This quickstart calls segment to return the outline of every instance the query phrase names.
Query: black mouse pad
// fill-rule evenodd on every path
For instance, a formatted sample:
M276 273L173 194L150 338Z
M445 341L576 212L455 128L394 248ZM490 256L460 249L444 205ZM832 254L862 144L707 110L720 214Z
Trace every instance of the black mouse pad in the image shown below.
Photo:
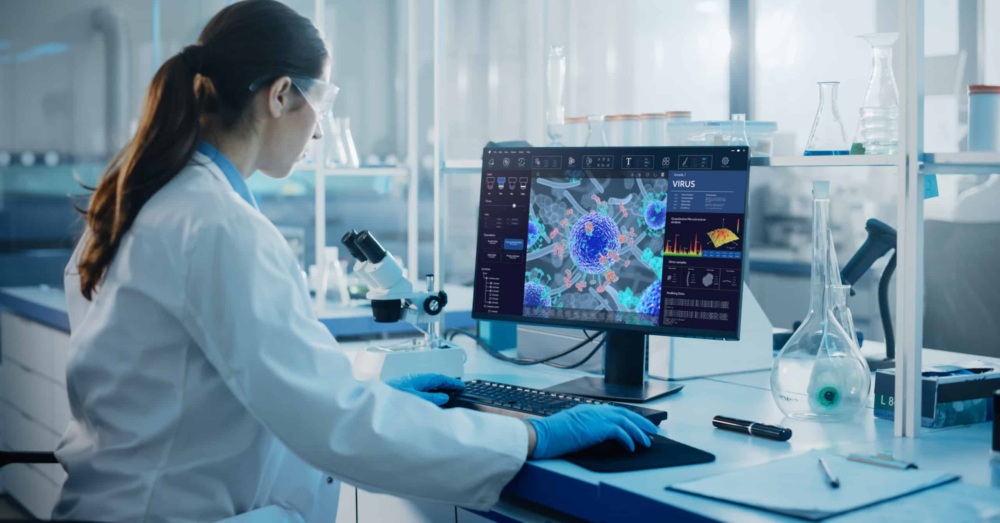
M652 445L649 449L640 447L631 453L615 441L608 441L572 454L566 455L563 459L592 471L599 472L624 472L714 462L715 455L656 434L652 439Z

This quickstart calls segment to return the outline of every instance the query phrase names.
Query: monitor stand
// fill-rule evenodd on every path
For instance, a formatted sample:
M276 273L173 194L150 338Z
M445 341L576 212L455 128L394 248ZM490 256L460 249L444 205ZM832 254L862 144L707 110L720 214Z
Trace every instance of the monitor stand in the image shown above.
M583 377L544 389L549 392L578 395L614 401L631 402L645 402L680 390L683 385L672 385L665 382L647 380L647 353L648 337L644 333L620 330L607 330L604 351L605 378Z

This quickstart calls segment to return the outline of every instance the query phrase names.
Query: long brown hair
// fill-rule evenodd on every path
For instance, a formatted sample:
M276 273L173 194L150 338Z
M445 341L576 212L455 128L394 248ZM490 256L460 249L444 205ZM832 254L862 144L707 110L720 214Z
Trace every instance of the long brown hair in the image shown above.
M285 75L319 78L328 55L325 45L313 23L275 0L245 0L225 8L212 18L201 33L198 43L167 60L156 73L148 89L135 136L112 160L95 190L85 215L89 236L78 263L82 295L90 300L111 264L122 240L146 202L172 179L189 163L201 136L202 117L209 114L218 116L226 129L231 128L246 118L254 94L250 85L270 85L260 80L275 79Z

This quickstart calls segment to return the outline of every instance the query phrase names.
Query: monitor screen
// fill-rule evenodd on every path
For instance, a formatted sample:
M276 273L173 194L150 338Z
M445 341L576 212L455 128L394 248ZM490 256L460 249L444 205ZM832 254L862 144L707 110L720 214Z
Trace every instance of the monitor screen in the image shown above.
M620 147L485 149L483 156L474 291L473 318L485 320L511 321L601 329L636 330L658 335L738 339L744 262L750 154L745 146L719 147Z

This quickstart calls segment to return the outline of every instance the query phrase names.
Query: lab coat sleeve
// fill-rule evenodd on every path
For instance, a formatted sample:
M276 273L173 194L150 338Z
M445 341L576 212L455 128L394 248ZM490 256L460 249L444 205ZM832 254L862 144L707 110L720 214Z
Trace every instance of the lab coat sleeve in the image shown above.
M299 267L280 233L261 216L241 215L198 228L185 248L187 262L184 306L179 315L183 324L238 399L265 426L304 461L347 482L367 490L482 509L495 505L501 490L523 464L527 453L527 430L521 420L461 409L443 410L426 401L377 382L358 382L352 377L350 363L328 331L316 318Z

